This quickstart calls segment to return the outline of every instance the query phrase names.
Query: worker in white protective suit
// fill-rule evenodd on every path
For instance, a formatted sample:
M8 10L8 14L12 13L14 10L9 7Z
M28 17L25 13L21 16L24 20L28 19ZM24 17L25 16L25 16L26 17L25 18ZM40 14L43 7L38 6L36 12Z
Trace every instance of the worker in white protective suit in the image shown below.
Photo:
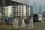
M30 20L29 29L33 29L33 17L31 17Z

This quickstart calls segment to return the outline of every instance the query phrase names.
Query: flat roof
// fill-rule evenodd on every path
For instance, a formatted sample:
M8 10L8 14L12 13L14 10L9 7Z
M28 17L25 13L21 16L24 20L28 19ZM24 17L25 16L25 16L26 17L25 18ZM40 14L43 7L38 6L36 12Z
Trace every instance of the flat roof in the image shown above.
M3 0L0 0L0 3L2 7L4 3L5 5L6 6L15 5L15 3L20 4L22 4L22 3L17 2L9 0L5 0L5 1L6 2L2 3ZM23 4L23 5L27 5L25 4ZM29 6L29 5L28 4L28 6Z

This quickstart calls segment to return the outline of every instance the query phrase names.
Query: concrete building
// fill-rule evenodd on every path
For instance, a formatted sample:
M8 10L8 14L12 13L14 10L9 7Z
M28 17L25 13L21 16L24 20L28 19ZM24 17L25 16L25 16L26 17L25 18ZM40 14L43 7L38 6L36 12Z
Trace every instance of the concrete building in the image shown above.
M5 7L5 10L6 10L6 7L9 7L9 8L7 8L8 9L14 10L12 11L13 16L25 16L26 17L26 16L30 16L30 5L28 5L28 0L7 0L7 1L5 0L5 5L4 4L2 4ZM13 8L11 8L10 6L13 6ZM4 10L4 7L3 10ZM6 3L8 3L6 4ZM14 6L16 6L14 7ZM9 10L9 11L11 11ZM7 5L8 4L8 5ZM3 11L4 12L4 11ZM5 13L4 13L5 14ZM7 13L6 14L7 14Z
M16 16L20 17L18 16L22 17L23 16L27 17L25 16L30 16L30 7L25 5L16 5L15 7L13 6L7 6L3 8L5 8L5 12L4 10L5 14L4 12L5 16L10 16L11 15L16 17ZM9 11L10 11L10 12L9 13Z
M1 0L0 4L1 2L2 12L4 14L2 14L5 18L6 16L10 17L10 14L13 18L13 20L16 20L20 23L18 24L22 24L19 26L23 25L22 26L24 25L25 26L24 18L25 19L30 18L31 12L31 7L28 3L28 0ZM2 3L3 1L3 5ZM14 24L14 26L15 26L15 25Z

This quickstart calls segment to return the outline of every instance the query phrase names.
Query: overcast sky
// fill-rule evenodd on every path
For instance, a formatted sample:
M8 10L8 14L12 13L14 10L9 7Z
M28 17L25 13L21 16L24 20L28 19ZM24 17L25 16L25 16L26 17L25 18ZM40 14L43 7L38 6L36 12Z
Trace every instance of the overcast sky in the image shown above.
M45 10L45 0L29 0L29 4L32 6L33 6L34 9L33 10L34 13L38 13L39 11L39 6L43 7L42 8L42 10L40 11L44 12ZM35 9L34 2L36 6L36 11Z

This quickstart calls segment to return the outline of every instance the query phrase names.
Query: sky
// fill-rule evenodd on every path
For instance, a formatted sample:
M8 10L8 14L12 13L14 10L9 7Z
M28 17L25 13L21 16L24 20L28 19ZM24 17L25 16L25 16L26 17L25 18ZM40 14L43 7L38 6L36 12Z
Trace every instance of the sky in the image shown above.
M28 0L29 1L30 6L33 6L33 12L35 14L35 13L39 13L39 7L41 6L41 8L42 10L41 11L42 14L45 11L45 0ZM35 9L37 9L35 10ZM35 4L35 5L34 4ZM36 8L35 8L36 7Z

